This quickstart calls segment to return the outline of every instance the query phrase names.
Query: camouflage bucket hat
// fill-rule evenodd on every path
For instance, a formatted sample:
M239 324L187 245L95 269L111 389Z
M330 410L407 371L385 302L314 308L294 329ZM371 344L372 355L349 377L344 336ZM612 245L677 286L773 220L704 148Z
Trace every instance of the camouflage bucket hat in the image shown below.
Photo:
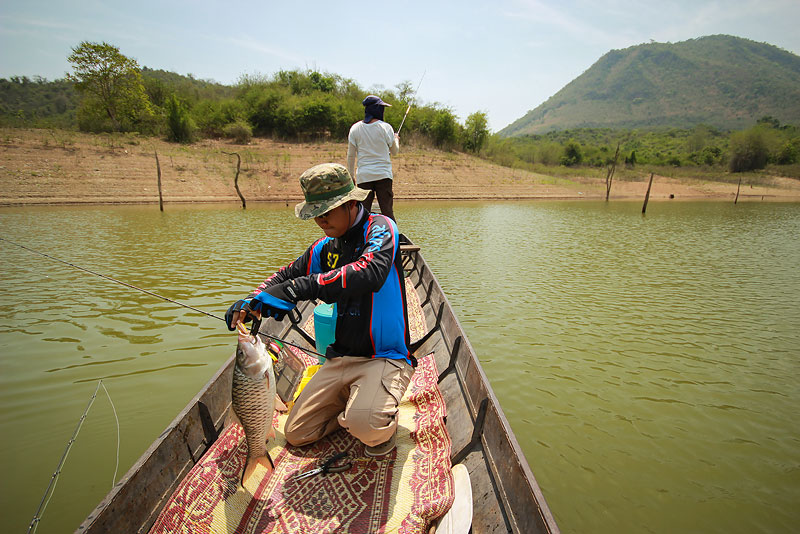
M325 163L313 167L305 171L300 178L300 184L304 195L305 201L295 205L295 213L298 218L306 220L319 216L351 200L363 201L370 192L363 189L356 187L347 169L343 165L332 163Z

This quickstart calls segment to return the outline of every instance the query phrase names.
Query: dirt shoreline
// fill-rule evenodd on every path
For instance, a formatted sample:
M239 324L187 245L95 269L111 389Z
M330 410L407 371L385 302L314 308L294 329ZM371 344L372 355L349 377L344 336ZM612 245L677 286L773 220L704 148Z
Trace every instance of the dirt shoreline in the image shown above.
M191 145L178 145L155 139L124 135L95 135L49 130L0 129L0 206L120 204L150 204L158 202L156 152L161 166L164 203L240 203L233 184L236 170L236 152L242 159L238 185L248 202L298 202L301 198L296 179L304 170L318 163L330 161L345 163L346 144L332 142L297 144L255 138L250 145L234 145L220 140L207 140ZM394 191L396 200L472 200L550 200L605 199L605 179L585 177L561 178L499 166L469 155L405 146L394 160ZM737 185L655 175L650 200L670 200L734 200ZM758 185L742 185L738 201L800 201L800 180L773 177ZM643 172L636 180L615 179L609 197L613 200L644 200L649 176Z

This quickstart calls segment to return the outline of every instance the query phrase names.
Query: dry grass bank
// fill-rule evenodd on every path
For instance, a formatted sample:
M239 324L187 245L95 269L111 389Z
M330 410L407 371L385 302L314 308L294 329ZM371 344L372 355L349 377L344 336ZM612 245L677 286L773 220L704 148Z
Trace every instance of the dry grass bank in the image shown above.
M165 202L195 202L238 201L233 185L237 158L224 152L238 152L242 158L239 186L248 201L298 201L300 197L297 179L304 170L316 164L329 161L345 163L346 144L329 142L308 144L283 143L266 139L254 139L250 145L235 145L226 141L206 140L188 146L129 135L96 135L49 130L0 129L0 205L107 203L149 203L158 201L156 166L154 152L158 153L162 171L162 188ZM605 198L604 179L582 177L561 178L498 166L465 154L404 146L394 161L396 199L524 199ZM656 175L650 199L664 199L673 194L678 199L733 199L737 185ZM758 185L743 185L740 200L800 200L800 181L783 178L771 178ZM611 199L644 198L648 175L642 174L639 180L616 180L612 188Z

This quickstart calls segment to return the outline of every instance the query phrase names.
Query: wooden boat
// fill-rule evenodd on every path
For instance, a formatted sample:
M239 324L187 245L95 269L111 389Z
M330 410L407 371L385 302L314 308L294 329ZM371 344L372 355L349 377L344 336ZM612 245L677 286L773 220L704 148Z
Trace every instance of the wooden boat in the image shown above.
M463 463L468 469L473 499L472 533L555 533L559 530L530 468L481 367L479 362L435 276L423 258L418 247L403 237L401 246L406 274L416 288L427 325L427 333L412 347L418 355L434 352L439 373L439 386L447 406L446 426L452 441L451 459L453 464ZM77 529L76 533L93 534L104 532L147 533L180 482L214 442L222 430L231 404L231 385L234 356L230 357ZM262 331L309 348L313 347L313 340L298 327L299 321L285 320L279 323L271 321L262 325ZM313 314L313 303L303 303L298 309L304 319Z

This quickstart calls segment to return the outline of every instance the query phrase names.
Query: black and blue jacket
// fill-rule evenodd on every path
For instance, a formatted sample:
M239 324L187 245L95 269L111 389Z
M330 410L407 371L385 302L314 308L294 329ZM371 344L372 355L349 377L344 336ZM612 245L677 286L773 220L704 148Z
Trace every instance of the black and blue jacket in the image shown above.
M319 299L327 303L335 303L336 315L335 342L328 347L326 357L355 356L403 359L412 365L416 363L409 350L410 343L404 279L397 226L389 217L360 210L358 222L339 238L324 237L316 241L297 259L274 274L255 290L254 295L269 286L292 280L298 298L302 300Z

